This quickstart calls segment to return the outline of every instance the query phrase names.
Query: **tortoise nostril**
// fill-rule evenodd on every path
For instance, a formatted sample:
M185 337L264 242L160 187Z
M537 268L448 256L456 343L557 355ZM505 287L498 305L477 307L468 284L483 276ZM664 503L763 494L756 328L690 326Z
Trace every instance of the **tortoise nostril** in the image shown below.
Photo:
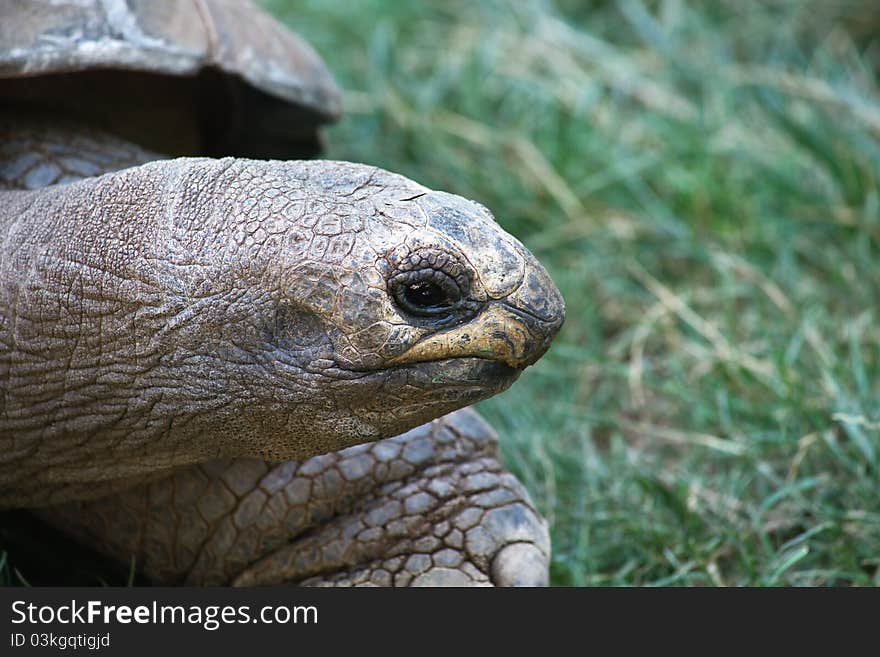
M548 345L556 335L563 324L565 319L565 307L563 299L554 285L547 279L547 284L537 291L521 286L501 302L509 310L521 318L528 326L535 336L541 340L542 344Z
M530 316L544 326L544 331L548 332L551 338L556 334L563 323L565 318L565 303L559 291L545 270L536 262L533 267L529 267L520 285L502 300L506 305Z

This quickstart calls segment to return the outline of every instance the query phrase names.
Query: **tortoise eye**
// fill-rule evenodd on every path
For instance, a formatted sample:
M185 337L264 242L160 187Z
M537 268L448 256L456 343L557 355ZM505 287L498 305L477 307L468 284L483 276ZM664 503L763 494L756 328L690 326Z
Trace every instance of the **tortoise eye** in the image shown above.
M388 280L388 291L398 307L409 315L435 318L441 321L452 319L453 314L461 318L464 310L474 311L474 302L469 301L471 278L467 268L452 254L446 251L429 247L423 247L412 251L392 266L392 273Z
M411 314L421 316L434 316L448 313L461 301L463 294L456 281L440 270L429 270L413 271L399 274L390 281L391 292L396 302L402 309Z
M453 302L445 293L439 285L431 282L422 282L409 285L404 291L405 298L408 305L424 309L432 308L442 306L451 306Z

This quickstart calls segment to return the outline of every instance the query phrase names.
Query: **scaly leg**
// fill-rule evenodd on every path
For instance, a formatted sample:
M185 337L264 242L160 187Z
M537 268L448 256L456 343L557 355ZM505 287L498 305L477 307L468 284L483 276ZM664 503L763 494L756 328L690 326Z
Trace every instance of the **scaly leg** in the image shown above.
M286 583L327 586L371 585L388 586L427 585L547 585L550 548L546 523L539 515L521 484L499 462L495 432L474 412L465 408L394 438L296 462L274 464L252 459L218 461L177 471L173 476L101 500L48 507L41 512L46 519L104 552L128 562L133 555L140 570L159 583L258 585Z

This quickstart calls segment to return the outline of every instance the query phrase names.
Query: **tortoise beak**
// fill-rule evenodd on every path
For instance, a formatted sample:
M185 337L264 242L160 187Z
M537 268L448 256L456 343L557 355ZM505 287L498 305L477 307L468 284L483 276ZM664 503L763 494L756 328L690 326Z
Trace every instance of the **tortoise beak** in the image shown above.
M396 364L471 357L499 361L514 369L521 370L534 363L545 353L564 321L565 313L564 302L559 292L544 271L527 276L519 287L504 298L490 302L471 322L425 338L396 359Z

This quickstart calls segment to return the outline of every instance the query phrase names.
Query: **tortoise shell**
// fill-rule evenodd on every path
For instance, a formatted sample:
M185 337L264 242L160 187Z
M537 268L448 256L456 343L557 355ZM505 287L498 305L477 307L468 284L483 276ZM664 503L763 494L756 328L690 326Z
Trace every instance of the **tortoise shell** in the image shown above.
M341 109L340 93L322 60L308 44L255 5L239 0L8 0L0 4L0 100L6 107L35 105L83 118L147 147L164 153L282 157L311 154L319 147L318 126L338 117Z

